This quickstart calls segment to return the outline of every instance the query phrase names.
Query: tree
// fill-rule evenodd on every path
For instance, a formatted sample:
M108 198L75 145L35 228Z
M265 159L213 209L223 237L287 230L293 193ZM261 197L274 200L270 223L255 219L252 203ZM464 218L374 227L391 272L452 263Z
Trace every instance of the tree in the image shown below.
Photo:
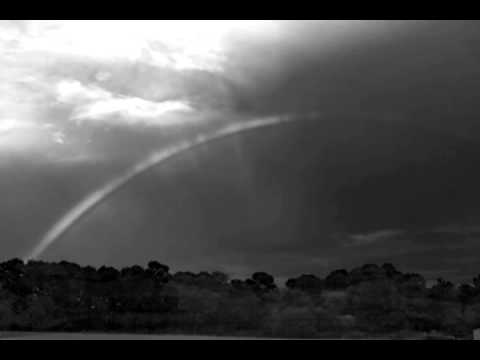
M478 290L480 290L480 274L478 275L477 276L473 278L473 283L474 287Z
M434 299L441 300L455 300L454 285L449 281L447 281L442 278L438 278L436 284L430 288L429 292L429 296Z
M406 327L407 321L405 310L405 302L398 290L391 281L381 279L376 281L362 282L349 288L347 292L348 312L355 315L359 320L365 329L370 330L378 329L379 330L389 330L402 329Z
M120 275L119 271L115 268L111 267L102 266L98 271L99 280L103 282L114 281L118 279Z
M0 329L9 329L14 322L15 316L13 306L13 296L3 288L0 283Z
M274 284L274 277L271 275L264 272L257 272L252 275L252 280L253 280L258 283L267 287L270 286Z
M395 280L398 287L401 293L405 295L410 297L417 296L423 296L426 289L426 282L423 276L419 274L413 273L408 273L397 276Z
M121 271L121 276L125 278L132 278L139 277L144 275L144 270L141 266L137 265L134 265L134 266L123 268Z
M212 274L212 276L218 283L223 284L227 284L229 279L228 275L220 271L214 271Z
M357 284L361 282L384 278L385 277L385 273L382 268L375 264L366 264L361 267L353 269L349 275L350 280L350 284Z
M271 275L267 273L263 272L257 272L252 275L251 279L246 279L246 283L250 286L256 291L269 291L277 288L274 282L274 277Z
M401 276L402 273L395 268L393 264L389 263L384 263L382 266L382 268L388 278L395 278Z
M162 264L157 261L150 261L148 264L148 269L149 269L155 273L160 271L164 273L168 273L169 271L169 266Z
M476 292L474 287L468 284L461 284L458 289L458 291L457 296L461 304L462 314L463 317L465 314L466 307L470 304L476 295Z
M325 279L325 284L326 288L334 290L343 289L347 288L349 286L350 282L350 277L348 273L345 269L341 269L331 272Z
M267 330L271 336L275 336L291 338L312 338L317 336L317 320L313 309L302 307L284 307L282 308L274 308L271 312L266 324Z
M324 286L324 284L322 280L314 275L310 274L303 274L297 278L288 279L286 283L287 288L299 290L310 293L320 294Z

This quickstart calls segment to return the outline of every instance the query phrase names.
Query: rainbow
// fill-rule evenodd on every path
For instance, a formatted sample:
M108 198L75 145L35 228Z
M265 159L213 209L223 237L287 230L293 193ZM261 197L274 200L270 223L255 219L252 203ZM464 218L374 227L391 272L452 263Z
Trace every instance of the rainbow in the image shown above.
M292 117L269 117L250 121L231 124L216 131L208 135L198 135L193 140L185 141L154 153L147 158L141 161L129 169L124 173L118 176L87 196L81 201L62 216L50 229L30 252L24 258L25 261L38 258L51 245L67 232L71 227L114 193L126 185L136 177L157 165L185 152L207 143L244 132L292 121Z

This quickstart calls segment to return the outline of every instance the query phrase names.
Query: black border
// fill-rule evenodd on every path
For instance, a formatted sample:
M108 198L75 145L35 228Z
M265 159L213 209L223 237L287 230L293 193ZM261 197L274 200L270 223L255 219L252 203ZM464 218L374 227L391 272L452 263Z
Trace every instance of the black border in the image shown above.
M221 19L322 19L343 20L356 19L368 20L383 19L449 19L453 18L468 19L475 15L474 7L461 6L453 7L451 3L444 2L381 2L312 1L295 2L287 1L208 1L146 1L133 3L128 1L84 1L68 2L56 0L45 2L34 1L28 2L22 1L2 3L1 19L47 19L51 20L60 19L64 20L85 19L131 19L152 20L175 19L204 19L208 20Z

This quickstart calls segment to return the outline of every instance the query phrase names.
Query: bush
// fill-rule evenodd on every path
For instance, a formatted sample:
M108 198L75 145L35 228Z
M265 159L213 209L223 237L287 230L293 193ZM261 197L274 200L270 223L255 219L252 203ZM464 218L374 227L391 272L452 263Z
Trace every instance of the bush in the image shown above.
M281 299L281 302L287 306L296 307L313 307L314 303L313 298L306 293L300 290L294 290L288 289L283 292Z
M314 311L315 321L315 327L318 332L326 333L342 331L343 325L347 325L347 319L342 319L345 321L342 323L339 317L338 317L333 313L321 307L316 307Z
M360 326L363 330L376 331L388 331L402 329L408 327L408 320L405 311L405 301L391 281L385 280L377 280L369 282L363 282L349 289L347 297L348 307L349 311L357 316L358 322Z
M277 308L272 310L266 322L266 332L271 336L289 338L314 338L318 336L317 327L317 322L314 311L312 309L303 307L287 307L283 308Z
M321 305L331 313L339 314L343 314L347 310L348 300L348 293L345 291L327 291L322 294L321 301Z
M267 308L257 296L253 295L245 295L241 296L230 296L223 298L219 305L217 319L218 323L229 329L235 330L258 331L261 327L267 315Z
M6 299L0 299L0 329L9 329L14 322L15 318L14 312L13 311L13 307L10 301Z

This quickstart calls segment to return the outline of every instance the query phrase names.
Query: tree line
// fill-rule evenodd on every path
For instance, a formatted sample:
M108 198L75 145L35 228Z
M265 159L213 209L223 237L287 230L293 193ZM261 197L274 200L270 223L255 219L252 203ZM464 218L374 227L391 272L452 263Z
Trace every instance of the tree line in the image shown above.
M45 331L105 331L212 334L286 337L364 337L385 335L403 337L423 335L465 338L470 337L474 328L480 327L480 276L475 277L471 283L455 284L441 278L431 287L427 287L424 277L416 273L403 273L390 264L368 264L349 270L341 269L333 271L324 278L309 273L287 280L283 288L277 285L273 276L265 272L256 272L246 279L231 279L222 272L171 272L169 267L156 261L149 262L146 267L136 265L119 269L107 266L96 268L63 261L59 263L13 259L0 264L0 330Z

